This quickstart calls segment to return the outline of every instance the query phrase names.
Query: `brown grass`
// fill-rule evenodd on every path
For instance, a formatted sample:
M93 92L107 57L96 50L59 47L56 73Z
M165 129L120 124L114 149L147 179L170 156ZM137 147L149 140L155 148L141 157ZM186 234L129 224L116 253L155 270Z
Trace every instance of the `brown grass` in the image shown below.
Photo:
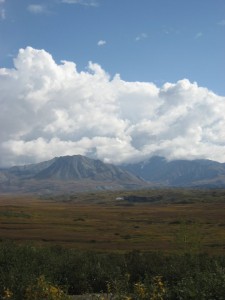
M163 194L162 201L150 203L137 203L131 204L114 198L121 194L117 192L84 194L70 196L66 201L64 197L46 200L30 197L0 196L0 238L15 240L19 242L30 241L40 244L56 244L79 249L105 251L120 251L136 249L150 251L172 251L177 249L178 245L177 236L185 223L185 235L191 236L195 234L197 230L200 237L202 250L212 253L223 253L225 248L225 202L222 194L214 195L210 192L184 191L140 191L135 194ZM178 203L188 199L187 204Z

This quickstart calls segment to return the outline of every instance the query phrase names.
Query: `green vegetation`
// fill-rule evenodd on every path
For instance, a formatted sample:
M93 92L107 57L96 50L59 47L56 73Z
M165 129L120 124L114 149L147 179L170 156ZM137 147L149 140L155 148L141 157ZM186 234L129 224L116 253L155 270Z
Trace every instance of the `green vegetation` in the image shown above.
M49 300L68 300L71 298L67 295L57 286L52 285L51 283L46 281L45 276L41 275L37 280L37 281L27 287L25 291L25 295L22 296L24 296L26 300L38 300L42 299ZM12 291L10 296L12 299L13 294Z
M46 199L40 199L29 197L0 197L0 299L23 300L59 300L76 299L68 295L95 294L100 294L99 299L103 299L103 295L113 295L113 299L151 300L168 299L200 299L223 300L225 293L225 258L224 254L225 244L225 194L223 190L200 191L188 190L154 190L150 191L95 193L53 197Z
M111 293L120 299L224 299L225 291L225 256L210 256L202 253L194 254L189 253L165 255L161 253L145 253L134 251L122 254L117 253L102 253L72 250L57 246L47 247L35 247L31 245L20 245L10 242L1 242L0 247L0 299L27 300L35 299L58 300L69 299L65 293L72 295L90 293Z

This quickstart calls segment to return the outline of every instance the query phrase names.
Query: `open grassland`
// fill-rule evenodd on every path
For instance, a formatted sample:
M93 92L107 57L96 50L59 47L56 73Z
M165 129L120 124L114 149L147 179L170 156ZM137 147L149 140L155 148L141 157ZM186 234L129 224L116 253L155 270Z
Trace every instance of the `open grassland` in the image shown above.
M194 190L149 190L149 191L115 192L107 192L91 193L43 198L10 196L0 196L0 240L10 239L20 243L30 241L38 245L56 244L81 250L116 251L142 250L147 251L163 251L167 252L188 250L220 254L224 253L225 247L225 190L200 191ZM130 195L145 197L135 201L118 199Z
M21 300L36 300L103 299L103 295L109 295L108 299L129 299L136 300L159 299L163 300L198 299L210 300L215 299L224 299L225 291L225 191L221 190L208 191L186 190L151 190L147 191L90 193L40 198L30 197L0 196L0 299Z

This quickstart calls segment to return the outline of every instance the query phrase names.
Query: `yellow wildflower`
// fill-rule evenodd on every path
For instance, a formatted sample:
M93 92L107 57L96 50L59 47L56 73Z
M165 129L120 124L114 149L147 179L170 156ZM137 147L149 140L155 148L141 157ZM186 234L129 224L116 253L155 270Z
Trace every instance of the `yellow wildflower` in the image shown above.
M135 291L140 299L144 299L146 297L147 291L147 290L144 284L140 282L139 282L134 285L135 289Z
M11 292L8 288L4 290L3 300L4 299L10 299L13 295L12 290Z

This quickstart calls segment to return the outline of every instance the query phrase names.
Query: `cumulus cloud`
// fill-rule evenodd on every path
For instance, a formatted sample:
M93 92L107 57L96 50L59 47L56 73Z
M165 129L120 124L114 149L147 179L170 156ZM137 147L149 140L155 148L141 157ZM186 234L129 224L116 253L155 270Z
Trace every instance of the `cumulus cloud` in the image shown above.
M106 41L104 40L99 40L97 44L98 46L102 46L106 44Z
M129 82L122 80L118 74L111 78L102 68L99 64L90 62L86 70L79 72L74 62L63 61L58 65L50 54L43 50L38 50L29 47L19 50L18 56L14 60L14 68L10 69L4 68L0 69L0 165L5 166L46 160L55 156L80 154L100 159L104 161L117 164L146 159L154 155L161 155L170 159L185 158L189 159L206 158L225 162L225 98L217 95L206 88L200 87L186 79L181 80L175 83L165 83L161 88L150 82Z

